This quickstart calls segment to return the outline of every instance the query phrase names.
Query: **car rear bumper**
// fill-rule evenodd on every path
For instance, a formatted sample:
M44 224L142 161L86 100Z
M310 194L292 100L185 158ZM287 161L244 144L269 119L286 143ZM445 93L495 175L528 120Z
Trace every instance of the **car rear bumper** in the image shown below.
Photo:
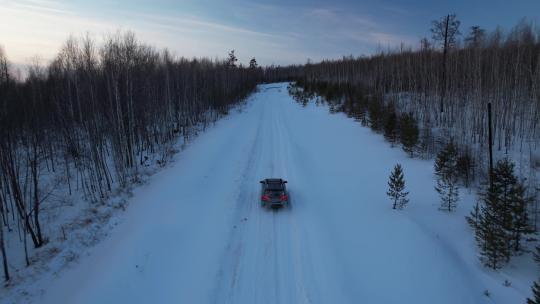
M261 201L262 205L265 206L273 208L277 208L286 206L288 202L286 201Z

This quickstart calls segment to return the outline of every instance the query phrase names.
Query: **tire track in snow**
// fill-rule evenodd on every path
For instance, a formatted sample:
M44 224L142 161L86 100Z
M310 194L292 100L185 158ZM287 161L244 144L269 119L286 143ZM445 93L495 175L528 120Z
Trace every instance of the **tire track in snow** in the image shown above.
M253 107L254 111L258 111L257 130L255 137L250 141L251 148L241 175L235 206L236 210L233 216L235 228L231 230L218 274L213 301L219 303L319 303L322 290L340 292L338 283L327 286L320 286L319 275L331 275L319 269L324 260L314 263L311 251L319 249L310 233L312 229L310 219L300 212L313 211L313 206L306 210L306 198L301 192L317 186L310 183L311 179L303 180L309 172L309 165L313 162L312 158L306 163L300 146L295 145L290 128L294 117L290 115L287 103L292 102L283 93L265 92ZM259 178L280 177L290 181L292 208L282 209L277 212L260 208L258 197ZM335 256L324 256L329 253L335 254L332 249L316 254L319 259L335 260ZM299 193L294 192L295 187L299 187ZM293 212L296 207L298 212Z
M304 115L303 110L290 99L291 104L284 102L279 104L282 113L281 118L280 129L287 141L284 145L290 169L289 175L292 185L296 185L299 191L294 192L295 188L291 188L295 212L291 219L291 227L294 238L291 243L295 246L296 258L295 271L301 276L296 282L303 298L298 300L304 303L325 303L329 302L344 303L355 303L344 287L348 271L341 263L336 263L339 257L339 252L331 246L320 248L321 244L333 244L332 235L316 233L320 231L325 232L326 225L325 218L313 218L313 214L320 215L319 206L315 203L326 200L320 197L325 186L317 182L318 178L311 169L319 162L316 151L309 151L293 139L301 136L293 133L294 129L295 115ZM312 194L312 189L319 194L316 198ZM326 277L332 277L333 279L327 282ZM335 295L328 298L322 295ZM325 197L327 202L331 200ZM312 201L314 197L318 201ZM315 132L313 136L318 136Z
M300 231L298 223L298 219L294 214L288 214L291 231L291 241L290 243L293 250L293 266L294 272L298 277L295 281L295 285L298 295L302 296L298 300L303 303L312 303L312 295L307 288L305 279L306 275L306 272L312 270L313 265L310 256L304 253L301 244L306 241L306 238L300 236ZM280 146L284 148L284 152L285 156L282 158L288 161L282 163L288 179L291 180L293 185L298 177L296 174L297 164L292 157L291 148L293 142L291 139L288 127L287 120L284 118L286 114L281 102L279 106L280 111L279 120L277 124L279 128L279 132L281 140ZM311 277L315 286L310 286L316 288L317 284L315 278L312 273ZM291 192L291 197L293 197L295 193ZM303 266L308 265L307 269ZM290 213L292 210L286 210Z
M291 158L290 146L291 142L290 134L284 128L284 110L282 106L283 96L269 91L267 98L259 101L256 110L260 111L257 123L257 134L253 140L249 158L242 174L236 205L237 211L233 217L238 224L231 232L228 243L217 278L217 285L214 296L214 303L235 303L239 302L260 303L311 303L311 296L307 291L307 284L304 280L304 265L312 265L306 259L310 258L302 250L302 237L292 211L287 209L277 211L261 209L258 203L258 179L269 177L281 177L287 180L294 164Z
M242 238L237 235L242 235L245 226L246 220L252 206L244 202L251 200L255 197L250 182L254 177L254 165L260 161L261 148L259 144L262 130L261 120L265 111L260 110L255 136L250 144L251 146L248 153L249 157L242 172L241 179L237 192L236 202L233 207L235 212L229 238L229 241L218 272L216 281L217 285L214 289L214 296L213 303L217 303L230 302L229 300L233 298L237 287L239 269L244 250Z

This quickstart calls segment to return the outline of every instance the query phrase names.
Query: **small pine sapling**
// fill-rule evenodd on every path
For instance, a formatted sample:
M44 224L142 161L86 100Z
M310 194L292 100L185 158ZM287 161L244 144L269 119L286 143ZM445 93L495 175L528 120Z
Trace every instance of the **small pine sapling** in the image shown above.
M388 184L389 188L387 194L392 201L393 205L393 209L403 209L408 202L408 197L407 199L408 192L405 191L405 181L404 177L403 170L400 164L396 164L389 178Z
M447 144L443 150L438 153L435 162L435 173L437 177L437 182L435 189L439 194L441 201L441 210L445 210L450 212L455 210L459 196L459 189L457 184L458 180L457 171L457 160L458 156L457 149L452 141Z

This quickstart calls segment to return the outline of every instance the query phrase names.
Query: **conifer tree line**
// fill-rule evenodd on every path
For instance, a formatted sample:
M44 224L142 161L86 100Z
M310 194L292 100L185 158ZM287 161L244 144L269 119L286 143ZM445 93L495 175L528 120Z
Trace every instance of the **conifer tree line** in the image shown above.
M378 133L382 133L387 141L394 145L398 144L411 156L420 156L418 146L421 146L422 135L418 126L418 122L412 113L399 113L393 104L383 104L379 95L369 95L364 87L340 86L334 84L322 83L312 84L299 80L288 86L289 94L298 102L304 106L309 102L314 99L319 103L327 103L331 113L344 112L350 117L358 121L364 126L370 127L374 131Z
M480 258L484 265L494 269L500 268L508 263L512 255L521 254L525 248L526 236L534 232L534 228L530 224L527 206L532 199L526 192L523 182L519 180L514 171L514 163L507 158L498 161L493 171L491 184L480 194L481 203L470 213L467 219L475 231L475 235L480 251Z
M69 193L82 193L89 202L100 202L107 198L115 188L126 187L138 181L143 168L153 163L164 164L172 153L173 145L180 138L186 140L195 135L198 129L205 127L227 113L231 106L240 101L253 91L263 76L263 70L253 63L251 68L237 67L234 50L226 60L188 59L177 57L166 50L159 50L138 41L132 32L112 34L99 45L89 37L69 38L54 60L46 68L35 64L31 67L26 80L18 81L10 74L8 58L0 49L0 247L4 264L5 278L9 280L4 243L5 233L12 231L21 235L20 239L31 246L40 247L47 241L47 228L41 223L40 212L51 191L48 185L44 186L43 177L53 175L62 176L62 183L67 184Z

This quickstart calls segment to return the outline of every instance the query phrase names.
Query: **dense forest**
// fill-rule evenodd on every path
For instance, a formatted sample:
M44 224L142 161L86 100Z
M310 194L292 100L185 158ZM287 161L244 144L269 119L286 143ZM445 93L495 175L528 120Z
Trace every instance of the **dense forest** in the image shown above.
M475 25L460 39L460 23L455 15L447 15L432 23L432 40L422 39L419 48L402 47L366 57L345 57L339 60L326 60L319 63L308 63L300 70L296 67L282 68L288 74L293 74L297 82L289 87L290 94L303 105L313 101L329 104L330 113L343 112L382 135L393 145L399 145L412 157L434 158L435 188L441 199L440 210L450 212L457 208L459 199L459 184L466 187L474 186L479 191L477 203L467 220L475 232L483 264L494 269L503 267L513 255L519 255L528 250L526 244L532 233L538 230L538 171L540 164L538 149L540 141L540 32L529 22L523 21L506 33L499 28L489 33ZM490 161L488 146L493 146L494 161ZM492 125L489 124L488 107L492 108ZM489 141L489 128L493 139Z
M4 231L15 231L24 245L27 265L31 263L27 251L27 242L37 248L47 242L46 227L40 222L42 205L60 184L67 185L68 193L83 193L83 198L92 203L99 203L108 198L115 190L138 182L142 168L151 164L164 165L173 152L173 147L180 137L186 142L198 129L203 128L228 112L231 106L246 98L256 87L262 76L262 70L253 58L250 67L237 66L233 50L224 61L178 58L166 50L159 51L136 40L134 34L128 32L111 35L100 45L88 37L69 39L54 60L46 67L36 64L30 67L28 77L23 81L16 81L10 73L8 58L0 51L0 154L0 246L2 250L4 275L7 281L9 275L4 240Z
M526 154L537 148L540 141L539 123L540 117L540 37L531 24L524 21L505 34L500 28L488 34L479 27L473 27L463 41L453 38L451 43L445 43L435 34L432 40L422 39L420 48L415 50L404 47L397 50L384 51L373 56L356 58L346 57L340 60L330 60L315 64L306 64L297 84L312 93L319 93L331 100L346 103L349 108L358 106L357 112L362 116L363 103L367 105L369 98L378 99L381 106L389 107L386 112L411 113L424 130L438 132L429 138L439 137L443 143L451 139L463 146L482 146L487 144L487 104L492 103L494 116L493 125L495 149L508 153L516 151ZM427 144L423 146L427 149L432 146Z

